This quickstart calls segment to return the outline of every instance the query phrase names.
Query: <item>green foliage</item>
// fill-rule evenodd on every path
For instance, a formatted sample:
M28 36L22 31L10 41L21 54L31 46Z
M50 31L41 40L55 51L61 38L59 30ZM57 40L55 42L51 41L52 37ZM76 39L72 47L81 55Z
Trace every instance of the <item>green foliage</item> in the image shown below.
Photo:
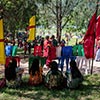
M53 26L57 28L57 20L59 21L61 21L61 29L65 29L64 28L69 32L75 32L75 31L79 32L83 30L86 30L88 23L96 8L96 4L97 0L0 0L0 9L1 7L3 8L4 20L4 27L5 31L8 30L12 31L13 33L16 30L26 28L27 25L28 27L29 22L29 18L34 14L36 14L36 22L37 26L44 26L44 28L47 28L52 29L52 25ZM60 1L61 2L61 12L59 12L57 13L57 9L60 7L58 4L57 6L57 1L59 5ZM59 14L61 14L58 16L61 16L59 20L59 18L57 19L57 14ZM100 12L100 10L98 10L98 15Z
M4 21L4 24L5 30L11 30L9 31L14 32L16 30L26 28L26 26L27 26L29 22L29 18L36 12L37 6L36 6L34 1L26 0L28 1L22 0L16 0L18 1L14 0L5 0L1 1L1 2L3 6Z

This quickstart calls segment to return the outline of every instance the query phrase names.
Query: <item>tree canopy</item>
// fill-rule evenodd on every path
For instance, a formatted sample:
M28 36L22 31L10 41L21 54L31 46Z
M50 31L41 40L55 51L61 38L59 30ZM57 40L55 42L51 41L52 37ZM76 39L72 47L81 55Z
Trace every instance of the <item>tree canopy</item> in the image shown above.
M57 35L58 37L61 36L62 30L65 29L69 32L70 31L81 31L84 29L86 29L88 24L89 20L94 12L96 8L96 2L98 1L92 0L0 0L0 9L3 9L4 27L5 31L8 31L15 32L15 30L22 29L27 27L29 22L29 18L34 14L36 14L36 25L39 26L41 25L45 28L53 29L52 28L53 25L57 31Z

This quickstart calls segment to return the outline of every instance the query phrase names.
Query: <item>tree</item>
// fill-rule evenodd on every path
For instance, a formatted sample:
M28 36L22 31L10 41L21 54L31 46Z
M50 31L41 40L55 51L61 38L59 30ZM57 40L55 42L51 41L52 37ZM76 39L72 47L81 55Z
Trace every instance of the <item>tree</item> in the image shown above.
M47 15L46 19L48 23L52 23L53 21L53 25L56 25L57 35L58 41L60 41L61 37L62 30L70 19L73 17L71 16L73 11L76 6L78 6L78 4L82 1L80 0L45 0L48 1L44 4L43 5L43 9L42 13L44 10L44 14L46 11L46 17Z
M27 1L23 0L1 0L0 3L2 6L3 10L4 24L5 31L9 31L8 30L13 33L15 33L15 30L22 29L24 28L25 29L28 24L29 20L29 18L34 14L32 13L36 12L37 6L36 6L34 1L28 0Z
M0 7L3 8L4 21L4 25L5 31L8 30L12 31L12 33L15 33L15 30L26 28L27 24L28 26L29 19L33 14L35 11L36 15L36 25L42 25L46 28L52 29L52 26L55 26L57 31L57 35L58 41L60 41L62 32L62 31L65 27L66 29L71 28L69 29L74 31L78 30L81 31L82 29L87 27L88 22L93 13L94 9L95 11L96 0L0 0ZM75 25L75 29L73 28Z
M79 3L81 4L78 4L78 6L74 8L74 10L72 14L73 15L72 20L74 21L74 25L78 28L76 29L82 32L83 29L87 29L88 24L91 17L95 11L96 9L96 2L98 1L94 0L82 0L84 1Z

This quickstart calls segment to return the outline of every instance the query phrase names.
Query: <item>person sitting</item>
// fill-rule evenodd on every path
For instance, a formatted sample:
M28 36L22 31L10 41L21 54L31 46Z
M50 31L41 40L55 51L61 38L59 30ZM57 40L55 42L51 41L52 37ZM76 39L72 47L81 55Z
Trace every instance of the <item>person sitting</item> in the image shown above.
M51 68L45 77L44 82L46 87L50 89L61 89L63 87L62 83L63 85L64 78L62 72L58 70L58 65L56 61L52 61L50 64L50 68Z
M39 67L39 61L36 57L33 61L31 66L29 70L30 77L29 78L29 84L32 85L36 86L42 83L43 80L42 77L43 70L42 67Z
M7 67L5 68L5 72L6 84L9 88L10 87L14 88L20 86L22 81L22 74L24 71L24 70L18 67L17 68L17 63L16 59L12 58L9 63ZM19 71L19 69L20 69L20 70Z
M75 61L76 60L71 60L70 63L70 73L67 73L67 86L72 89L78 88L80 84L81 84L83 80L83 76L79 70Z

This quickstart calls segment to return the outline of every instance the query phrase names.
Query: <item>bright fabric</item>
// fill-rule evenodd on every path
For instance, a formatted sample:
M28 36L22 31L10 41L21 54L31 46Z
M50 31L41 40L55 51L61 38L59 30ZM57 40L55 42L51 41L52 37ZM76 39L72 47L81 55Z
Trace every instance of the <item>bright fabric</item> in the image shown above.
M56 47L55 46L51 46L50 48L49 57L50 55L52 60L56 58Z
M56 57L61 57L61 53L62 47L61 46L57 46L56 49Z
M63 81L63 76L61 72L60 70L59 72L59 70L54 73L56 74L53 74L51 70L50 70L45 77L45 85L50 89L54 88L52 89L56 88L60 88L64 85L62 85Z
M5 49L6 55L7 56L11 56L12 54L12 48L14 48L10 45L6 45Z
M50 44L49 40L45 40L44 42L43 49L43 57L48 57L49 49Z
M10 56L11 57L6 57L6 62L5 67L7 67L10 61L11 59L12 61L12 57ZM20 57L14 57L14 60L15 58L17 62L17 66L20 66Z
M83 46L84 48L85 57L88 59L90 58L94 58L94 50L95 36L95 31L94 31L96 27L96 13L94 13L94 14L90 20L90 22L86 33L83 40L84 40Z
M12 56L16 56L17 52L17 50L18 46L13 46L12 51Z
M55 48L52 44L49 48L48 56L46 61L46 65L49 66L50 62L56 58L56 46Z
M100 36L100 16L98 16L96 26L96 38L97 40Z
M77 44L79 45L74 45L72 49L73 53L73 56L84 56L84 52L83 45Z
M65 46L63 47L62 48L62 56L65 57L71 57L72 55L72 46Z
M32 56L30 57L29 58L29 69L31 67L32 63L35 58L39 59L39 61L42 67L43 67L46 62L46 58L37 56Z
M73 56L78 56L78 45L74 45L72 48L73 54Z
M34 46L34 51L33 55L36 56L42 56L43 52L42 54L42 46Z
M30 73L29 82L30 85L40 85L38 84L42 83L42 76L43 70L41 66L38 73L36 70L34 77L32 74L32 72Z
M96 53L95 59L96 61L100 61L100 49L98 49Z
M64 64L64 60L66 60L66 72L68 69L69 59L74 58L72 57L73 55L72 46L65 46L61 48L63 49L62 50L61 63L61 71L63 71Z
M0 19L0 64L5 64L5 54L4 45L4 41L3 38L4 40L3 31L3 19Z
M34 16L32 16L29 21L29 27L28 28L30 33L29 34L28 40L26 41L31 41L35 40L36 30L36 25L35 27L36 23L36 20L35 22L36 17Z
M84 56L84 52L83 45L80 45L79 43L78 48L78 56Z

